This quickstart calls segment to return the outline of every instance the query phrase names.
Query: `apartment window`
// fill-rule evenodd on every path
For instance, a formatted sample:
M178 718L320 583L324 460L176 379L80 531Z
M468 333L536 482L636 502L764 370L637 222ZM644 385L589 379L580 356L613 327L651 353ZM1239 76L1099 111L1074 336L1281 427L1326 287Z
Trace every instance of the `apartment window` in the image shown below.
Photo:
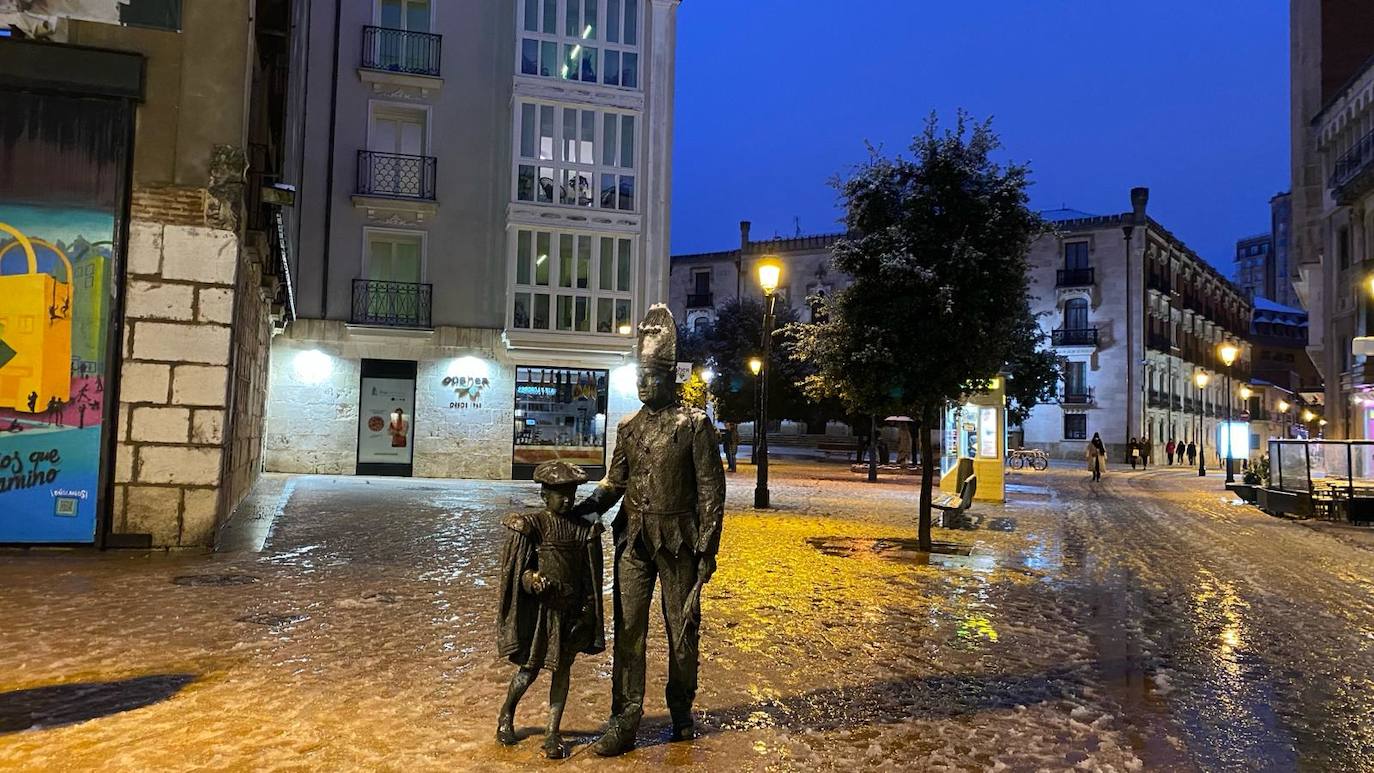
M410 283L421 283L423 278L423 234L393 231L368 231L366 235L367 247L367 279L375 281Z
M430 32L430 0L380 0L377 19L382 28L404 30L414 32Z
M617 112L585 109L522 101L517 107L519 157L516 163L516 197L519 201L631 211L636 208L636 176L634 172L638 121L636 116Z
M520 15L520 70L521 74L639 89L639 47L641 7L643 0L522 0Z
M1084 330L1089 328L1088 317L1089 305L1087 299L1075 298L1064 302L1064 330Z
M1064 269L1069 270L1078 270L1090 268L1089 255L1089 245L1087 241L1066 242L1063 247L1064 251Z
M1339 263L1339 269L1344 270L1350 268L1350 242L1349 229L1345 227L1338 228L1337 241L1337 247Z
M1087 362L1068 362L1065 372L1065 392L1070 395L1087 395Z
M1067 440L1087 440L1087 418L1086 414L1064 414L1064 438Z
M632 325L632 282L634 255L634 240L615 236L519 229L515 239L515 289L512 308L512 328L607 334L616 334Z

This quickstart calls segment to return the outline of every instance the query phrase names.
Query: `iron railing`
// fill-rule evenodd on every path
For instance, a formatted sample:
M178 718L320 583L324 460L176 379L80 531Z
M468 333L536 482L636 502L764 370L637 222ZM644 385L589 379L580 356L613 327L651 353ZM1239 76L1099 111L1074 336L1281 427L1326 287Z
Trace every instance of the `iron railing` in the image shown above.
M1081 268L1079 269L1061 269L1057 271L1056 286L1061 288L1091 286L1095 284L1095 268Z
M432 329L431 309L432 285L428 284L397 282L363 279L355 279L353 284L352 323L357 324L405 328Z
M357 190L358 194L427 200L433 200L435 195L437 159L432 157L359 150Z
M1066 405L1088 405L1093 403L1093 387L1086 387L1076 386L1066 388L1060 391L1058 398L1060 403Z
M709 308L713 306L713 293L697 293L687 294L687 308Z
M1352 148L1341 156L1334 164L1330 182L1330 188L1338 188L1350 182L1362 173L1374 160L1374 132L1370 132L1357 141Z
M1094 328L1084 328L1082 329L1060 329L1052 331L1052 346L1096 346L1098 342L1098 330Z
M362 67L369 69L437 77L440 75L442 36L435 34L369 26L364 26L363 34Z

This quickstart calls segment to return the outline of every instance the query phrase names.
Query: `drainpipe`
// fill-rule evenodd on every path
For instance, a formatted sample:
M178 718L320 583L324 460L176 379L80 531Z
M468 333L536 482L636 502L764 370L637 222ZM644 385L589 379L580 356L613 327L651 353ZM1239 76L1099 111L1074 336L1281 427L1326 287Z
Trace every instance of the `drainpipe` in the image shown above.
M335 0L333 39L333 57L331 79L331 95L327 151L327 170L324 199L325 207L323 230L323 263L321 273L322 284L321 293L321 319L328 319L329 272L331 260L331 245L332 207L334 200L335 149L337 116L341 13L343 0Z

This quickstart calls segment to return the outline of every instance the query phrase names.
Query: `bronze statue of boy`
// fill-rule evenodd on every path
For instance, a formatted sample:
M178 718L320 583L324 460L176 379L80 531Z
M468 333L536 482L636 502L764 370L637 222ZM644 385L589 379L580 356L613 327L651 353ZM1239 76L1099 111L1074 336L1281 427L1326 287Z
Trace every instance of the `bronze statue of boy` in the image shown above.
M509 532L502 556L502 575L498 629L499 654L520 667L512 679L498 720L497 741L510 746L518 742L513 722L517 705L541 669L552 671L549 701L549 718L542 753L552 760L568 755L559 731L569 687L570 668L577 653L596 654L605 649L602 597L602 525L575 515L572 510L577 487L589 479L582 467L559 460L540 464L533 478L540 483L545 509L536 513L511 514L502 521Z

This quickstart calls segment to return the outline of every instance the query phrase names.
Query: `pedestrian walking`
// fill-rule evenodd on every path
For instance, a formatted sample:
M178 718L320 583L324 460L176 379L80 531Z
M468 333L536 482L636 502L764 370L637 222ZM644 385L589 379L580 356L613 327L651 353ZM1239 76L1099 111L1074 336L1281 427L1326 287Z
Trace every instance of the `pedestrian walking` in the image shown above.
M912 462L912 449L913 443L909 422L902 422L899 426L899 431L897 460L898 466L909 466Z
M1149 437L1144 437L1140 444L1142 469L1148 468L1149 461L1152 454L1153 444L1153 440Z
M1137 470L1141 455L1140 445L1136 437L1131 437L1127 445L1127 452L1128 460L1131 466L1132 470Z
M1197 450L1194 442L1190 441L1187 446L1187 452L1188 464L1192 465L1196 463L1196 458Z
M1172 438L1166 443L1165 451L1168 465L1173 467L1174 463L1175 452L1177 445L1176 440Z
M728 465L728 471L733 472L737 471L737 459L739 440L738 423L731 421L725 423L724 436L724 442L726 457Z
M1093 437L1086 449L1085 456L1094 481L1100 481L1106 465L1106 450L1099 433L1094 433Z

